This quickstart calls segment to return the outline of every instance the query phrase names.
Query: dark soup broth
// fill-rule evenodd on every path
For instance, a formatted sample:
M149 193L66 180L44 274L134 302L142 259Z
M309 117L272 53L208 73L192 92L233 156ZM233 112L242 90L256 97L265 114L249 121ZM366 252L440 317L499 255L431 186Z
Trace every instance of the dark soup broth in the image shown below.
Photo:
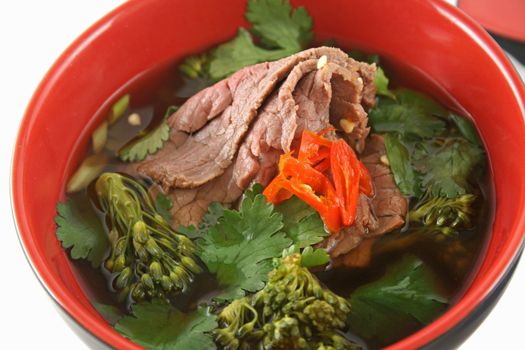
M105 189L96 178L86 187L71 195L70 200L90 202L109 242L97 269L87 260L71 260L72 266L84 291L95 307L122 333L120 323L136 311L134 306L160 299L183 314L195 313L199 306L207 305L209 315L218 315L217 330L207 329L203 334L219 348L228 348L220 332L231 327L223 311L239 300L264 313L257 318L247 311L243 322L259 329L249 338L241 339L242 348L260 348L260 342L271 342L268 329L276 329L296 315L299 320L305 317L293 304L297 300L289 297L288 303L273 310L268 302L257 299L266 289L284 282L277 279L283 261L294 254L306 261L305 251L310 249L323 258L309 265L311 276L327 293L333 293L350 304L350 312L344 311L344 322L327 340L313 333L315 326L297 326L303 338L316 344L334 345L339 337L345 338L343 348L378 349L400 340L422 328L448 309L462 296L476 273L492 225L494 202L490 167L481 143L474 146L469 144L477 134L465 133L465 124L449 111L465 115L460 107L430 80L400 63L385 58L384 67L391 78L390 89L393 97L379 96L375 112L369 112L372 134L386 135L386 153L380 161L391 167L396 183L400 183L396 171L394 150L388 142L393 137L401 143L401 153L413 161L417 181L435 186L424 191L416 186L412 195L405 195L408 213L403 213L405 223L385 234L365 236L351 251L338 257L330 256L330 247L323 243L329 235L325 218L302 201L286 207L286 201L249 212L270 227L274 220L282 220L275 231L285 230L292 223L299 232L307 220L313 226L319 223L324 230L318 238L296 247L284 246L290 253L278 253L262 262L261 284L240 282L242 288L234 289L229 281L237 281L241 275L253 273L242 267L221 266L217 269L208 256L211 239L184 256L184 248L178 248L176 257L165 263L165 253L185 244L185 238L164 239L172 231L194 242L204 242L207 236L220 236L218 249L230 249L229 245L241 244L223 227L228 220L238 223L227 228L244 234L251 228L243 220L250 215L247 208L257 202L257 190L246 190L244 196L220 208L211 206L202 224L195 227L182 226L169 218L174 199L151 178L138 174L136 166L122 160L122 150L161 129L170 115L166 111L172 106L180 106L207 84L206 79L191 79L180 73L175 62L158 67L141 75L119 90L130 97L117 122L109 123L104 149L105 165L98 173L118 174L127 188L120 193L112 188L106 203L99 198ZM379 111L394 107L402 111L422 108L422 121L437 124L438 132L419 137L388 129ZM440 174L433 177L424 173L432 166L427 155L433 152L436 158L475 155L481 159L468 175L463 169L456 170L465 178L456 183ZM111 199L121 195L127 209L135 199L144 214L139 221L149 229L143 241L137 233L144 227L110 218L111 208ZM447 107L434 108L437 114L446 111L447 115L436 116L424 111L429 102L399 91L408 85L432 94ZM122 268L116 268L119 257L118 248L123 236L115 236L124 226L132 240L120 255L126 256ZM338 313L328 294L323 294L328 306L317 313L326 312L327 322ZM124 278L132 248L137 252L138 261ZM220 259L232 256L232 264L240 264L233 257L244 253L234 249ZM149 160L159 147L151 146L145 153ZM287 295L269 297L276 306ZM124 332L126 336L142 345L153 346ZM272 320L272 313L285 313L279 321ZM432 190L440 186L449 191L443 195ZM326 173L327 179L335 179L333 167ZM337 129L331 137L344 137L344 132ZM127 152L133 161L137 159L139 152ZM274 209L272 221L262 216ZM280 233L274 233L266 238L273 241ZM410 309L411 299L420 310ZM260 252L254 250L252 259L258 259ZM287 224L287 215L298 221ZM317 297L311 296L303 300L306 304ZM156 244L148 241L157 233ZM155 278L156 262L161 270ZM187 269L180 272L179 263ZM125 179L136 181L131 186ZM166 249L156 256L157 249ZM258 230L265 230L251 222Z

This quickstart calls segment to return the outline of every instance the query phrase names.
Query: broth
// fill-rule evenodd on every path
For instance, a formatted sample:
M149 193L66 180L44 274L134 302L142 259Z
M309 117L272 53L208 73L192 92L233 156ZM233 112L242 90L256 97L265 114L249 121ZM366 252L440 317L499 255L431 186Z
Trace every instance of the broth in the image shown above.
M342 296L348 296L359 286L378 279L384 274L386 267L397 261L405 254L415 255L431 267L439 277L439 287L444 295L449 299L452 306L468 287L472 278L475 274L487 240L493 216L493 208L492 183L489 166L487 165L477 181L479 193L475 229L461 232L459 239L448 239L442 236L413 233L414 227L406 227L383 236L374 244L371 263L363 268L338 268L316 273L317 277L331 290ZM138 113L142 118L142 125L155 125L161 121L168 106L182 104L187 96L191 95L192 87L184 86L184 82L174 68L176 64L169 64L147 73L121 89L132 95L129 113ZM108 278L108 272L102 267L103 274L92 268L88 262L81 260L70 260L80 283L92 303L101 303L113 305L125 312L125 307L118 303ZM198 275L192 287L174 300L174 304L183 311L195 308L199 301L211 300L219 285L212 274L203 273ZM125 117L121 119L110 134L108 144L112 149L117 150L137 134L138 128L130 126ZM398 341L423 327L421 323L414 321L395 337L382 342L374 339L366 339L357 341L368 349L376 349ZM107 154L111 159L105 171L121 171L122 162L117 159L114 153L108 151ZM350 330L346 335L350 339L355 340L360 338ZM399 63L389 65L395 73ZM451 105L448 100L450 109L461 110L457 105ZM78 195L93 195L89 190ZM401 66L400 71L407 71L408 67ZM421 80L428 84L428 80L422 77ZM429 89L435 91L436 87Z

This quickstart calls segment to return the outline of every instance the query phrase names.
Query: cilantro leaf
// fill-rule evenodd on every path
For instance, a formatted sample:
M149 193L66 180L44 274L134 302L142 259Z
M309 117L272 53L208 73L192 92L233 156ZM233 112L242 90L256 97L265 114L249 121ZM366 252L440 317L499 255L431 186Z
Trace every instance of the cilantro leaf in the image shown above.
M418 196L422 193L420 188L421 184L419 177L414 170L411 161L409 151L397 133L389 133L385 135L385 147L391 170L396 183L403 194L409 196Z
M170 210L173 206L173 203L171 199L163 193L162 192L158 192L158 193L154 200L154 204L157 211L169 224L172 220L172 216Z
M204 307L190 313L184 313L159 300L155 300L149 303L145 303L135 304L132 308L133 315L124 317L115 325L115 329L124 336L128 338L139 345L149 349L157 350L216 349L214 342L210 333L218 326L214 315L210 314Z
M118 322L124 315L121 310L120 310L116 307L112 305L104 304L96 302L91 303L100 315L101 314L110 324L114 324Z
M473 170L483 158L483 151L479 148L461 138L447 138L443 144L437 142L429 143L421 143L414 155L414 165L417 170L423 174L422 185L425 188L430 188L433 194L437 196L445 196L449 198L454 198L466 193L470 186L467 179Z
M383 69L382 68L378 66L376 69L376 74L374 82L376 87L376 93L379 95L385 96L394 99L396 98L395 94L388 88L389 83L389 79L386 76Z
M376 74L374 82L376 87L376 94L388 97L396 100L395 94L388 88L389 80L384 71L379 65L380 60L379 56L375 54L369 55L357 49L353 49L348 53L350 57L358 61L366 62L372 64L376 63Z
M412 256L407 256L397 263L389 267L383 277L376 281L362 286L355 290L350 297L352 308L349 319L351 329L367 339L379 339L390 342L400 335L399 331L409 326L424 324L429 324L445 308L448 301L438 291L434 274L420 259Z
M307 47L313 39L312 20L305 9L301 7L293 10L288 0L249 0L246 12L246 18L252 25L252 31L258 38L262 46L256 45L252 36L245 28L240 28L235 38L214 48L209 53L189 57L182 63L180 68L182 72L192 79L199 79L205 84L222 79L247 66L262 62L276 60L298 52Z
M119 156L121 160L131 162L143 160L149 154L153 154L163 147L164 142L168 140L169 136L170 128L166 120L163 120L158 126L142 137L132 142L119 151Z
M221 286L224 290L223 294L216 298L226 300L245 295L245 291L254 292L264 287L264 283L267 279L267 274L271 269L271 259L277 256L292 243L281 230L283 228L282 215L274 211L273 205L267 203L262 193L254 196L247 195L243 198L239 211L225 209L222 217L218 219L217 223L210 227L206 235L196 242L200 251L199 257L206 264L210 273L216 273Z
M262 194L264 189L264 187L259 183L255 183L243 193L243 197L248 198L253 201L257 195Z
M89 199L84 195L76 195L68 198L65 203L57 203L57 214L55 217L55 222L57 226L56 234L65 249L71 248L70 255L72 259L86 259L90 261L92 266L96 267L100 266L108 246L108 238L100 221L90 203Z
M429 187L434 195L455 198L465 194L470 188L467 178L483 158L483 152L479 138L473 125L466 119L453 114L449 112L436 102L424 95L410 90L402 89L395 92L396 100L384 98L379 98L379 104L369 113L372 126L376 132L386 132L385 145L391 169L397 184L405 195L420 197ZM442 135L447 118L457 126L457 130L451 125L448 136ZM465 138L458 137L459 131Z
M477 146L482 146L482 143L478 133L472 121L466 118L453 113L449 113L449 118L454 122L458 129L466 140Z
M263 44L270 48L285 48L290 50L299 51L306 47L310 43L313 38L312 27L312 19L309 15L304 7L299 7L294 10L287 0L249 0L245 16L252 25L252 29L253 33L259 36Z
M404 136L411 136L421 138L427 138L441 133L445 127L445 122L436 116L447 117L447 111L437 103L428 97L420 93L406 89L400 89L395 92L396 99L386 98L379 98L378 104L370 111L369 116L370 123L375 132L397 132Z
M262 62L276 60L290 55L296 52L292 49L287 49L269 50L261 48L255 45L251 36L247 30L240 28L236 37L231 41L221 45L212 51L212 58L209 65L209 75L212 80L220 80L247 66Z
M120 160L133 162L134 161L140 161L146 158L147 154L153 154L163 147L164 142L168 140L170 132L170 128L167 122L168 117L177 111L178 107L173 105L168 107L164 115L163 121L155 128L140 138L133 141L119 151Z
M220 294L214 298L215 300L222 301L228 301L239 298L244 296L246 291L251 292L257 291L264 288L268 273L273 269L272 260L266 259L256 264L252 264L249 269L241 266L237 266L235 263L231 264L226 263L218 265L216 273L218 282L221 289Z
M324 265L330 261L330 257L326 250L322 249L315 249L310 246L304 249L301 254L301 265L308 268Z
M225 208L221 203L213 202L209 205L207 213L203 217L200 224L196 227L192 225L187 227L183 226L179 226L176 230L193 239L203 238L207 233L210 227L216 225L219 219L223 217Z
M366 62L372 64L372 63L379 64L380 60L379 56L376 54L368 54L360 50L356 49L353 49L348 52L349 56L354 59L358 61Z
M284 225L282 229L298 248L303 248L321 242L329 233L325 228L324 224L318 214L314 209L295 196L276 206L275 210L282 214Z

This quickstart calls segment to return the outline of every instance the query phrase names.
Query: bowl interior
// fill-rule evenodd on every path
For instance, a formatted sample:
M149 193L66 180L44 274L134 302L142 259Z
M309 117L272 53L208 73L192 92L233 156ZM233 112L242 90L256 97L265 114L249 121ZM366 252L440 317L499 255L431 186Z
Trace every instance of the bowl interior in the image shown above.
M84 327L116 348L136 348L131 343L116 333L93 309L73 273L67 257L55 237L55 204L64 198L65 183L85 151L91 133L125 84L156 66L178 61L187 55L198 52L234 36L239 26L245 24L243 17L245 0L222 2L207 0L197 2L177 0L129 1L93 26L70 46L45 77L27 109L17 142L13 166L13 196L16 219L24 247L37 273L55 299ZM335 38L343 48L356 48L381 55L388 66L403 63L395 72L397 78L433 94L445 103L457 105L475 120L488 150L494 178L496 209L492 233L485 257L470 287L460 301L438 320L411 336L393 345L391 349L414 348L430 341L450 329L466 315L486 296L515 256L523 239L525 196L523 157L509 150L525 149L524 92L519 79L501 52L482 29L452 7L438 0L391 2L349 0L334 0L328 3L313 0L291 1L295 5L304 5L314 17L314 28L319 40Z

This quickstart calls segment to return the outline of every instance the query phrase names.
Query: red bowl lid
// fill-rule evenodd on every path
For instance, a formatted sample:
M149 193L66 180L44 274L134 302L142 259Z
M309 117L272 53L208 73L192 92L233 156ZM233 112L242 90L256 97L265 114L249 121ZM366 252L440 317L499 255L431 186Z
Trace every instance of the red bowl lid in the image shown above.
M494 0L460 0L458 6L468 14L481 23L488 30L500 35L525 42L525 0L506 0L502 1Z

